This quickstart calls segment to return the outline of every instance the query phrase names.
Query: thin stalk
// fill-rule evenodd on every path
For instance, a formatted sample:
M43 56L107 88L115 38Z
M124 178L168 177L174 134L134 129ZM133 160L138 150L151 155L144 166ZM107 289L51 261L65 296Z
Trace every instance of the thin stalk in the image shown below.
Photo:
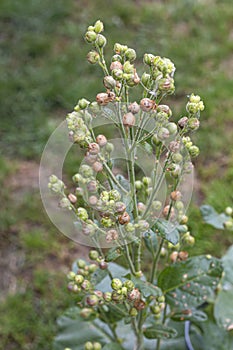
M153 262L151 273L150 282L153 283L157 270L157 267L161 251L162 248L164 243L164 239L162 238L159 246L155 256Z
M112 172L110 168L109 167L106 162L103 162L103 166L106 171L111 179L121 190L123 192L126 194L128 194L128 191L126 190L125 189L118 181L115 176Z
M100 313L104 320L104 321L108 326L111 331L113 336L112 335L112 340L114 340L119 344L121 344L116 332L114 325L113 327L112 325L109 321L104 312L102 309L101 305L99 308Z

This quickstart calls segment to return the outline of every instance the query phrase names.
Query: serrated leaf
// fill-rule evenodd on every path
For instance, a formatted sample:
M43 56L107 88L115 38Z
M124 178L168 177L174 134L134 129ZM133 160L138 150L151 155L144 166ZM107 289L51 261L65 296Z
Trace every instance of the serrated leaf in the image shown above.
M201 213L205 222L209 224L215 228L220 229L224 229L224 223L230 218L224 213L220 213L222 214L217 213L215 209L211 206L207 205L204 205L200 207Z
M148 230L150 231L145 232L143 236L143 237L145 244L146 247L150 253L154 254L157 248L158 241L157 240L157 236L153 230Z
M214 311L214 315L218 324L226 329L233 328L233 246L231 246L224 257L222 259L224 270L224 274L221 283L221 289L217 297L215 304Z
M113 261L120 257L122 255L122 251L118 248L114 247L110 249L109 250L106 256L106 261L109 262Z
M198 307L206 301L215 299L215 290L218 284L222 274L222 264L219 259L207 256L197 256L184 261L178 262L164 269L160 274L158 278L158 285L166 295L166 299L173 310L184 310Z
M54 350L64 350L64 348L69 347L73 350L84 350L84 344L88 341L97 341L103 344L109 342L108 337L103 333L102 329L106 329L104 330L107 331L106 326L100 321L84 321L80 315L80 311L77 307L76 310L77 312L75 318L71 318L68 316L62 316L57 320L58 326L58 335L55 337L53 347ZM72 314L74 311L72 309Z
M179 237L179 232L176 226L170 222L162 219L158 219L153 227L153 230L160 236L174 245L178 244L180 236Z
M122 348L119 344L115 343L108 343L110 344L106 344L103 348L102 350L122 350Z
M177 333L177 331L173 328L168 327L162 324L154 324L153 326L146 328L143 332L144 336L149 339L167 339L176 337Z

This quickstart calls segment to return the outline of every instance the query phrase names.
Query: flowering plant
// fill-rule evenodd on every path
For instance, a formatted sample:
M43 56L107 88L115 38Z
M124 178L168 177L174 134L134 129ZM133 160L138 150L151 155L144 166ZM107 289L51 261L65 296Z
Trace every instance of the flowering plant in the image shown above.
M94 47L87 55L88 62L99 65L103 69L105 90L97 94L94 103L81 98L73 110L66 118L71 142L78 145L85 155L78 172L72 176L76 191L68 191L63 181L55 175L50 176L49 188L58 195L60 209L73 213L73 239L91 247L89 254L90 262L78 258L68 276L68 289L73 295L76 306L59 320L61 331L55 341L55 349L77 350L168 349L184 349L185 345L191 350L193 341L201 350L200 339L207 316L203 305L212 304L223 272L222 261L209 255L190 257L184 247L194 245L195 241L189 230L186 212L192 191L193 165L191 159L199 154L199 149L192 141L190 135L198 129L200 124L200 114L204 109L204 103L198 95L190 94L186 106L186 114L175 121L171 108L162 102L165 97L174 93L175 89L174 79L175 67L170 59L146 53L143 59L146 70L140 75L135 68L136 51L116 42L110 65L105 62L104 48L107 41L102 33L104 28L102 21L98 21L88 28L84 39ZM131 96L136 89L142 95L139 101L131 102ZM190 332L190 323L195 324L195 331ZM228 327L232 320L224 321L224 327ZM109 125L113 130L109 140Z

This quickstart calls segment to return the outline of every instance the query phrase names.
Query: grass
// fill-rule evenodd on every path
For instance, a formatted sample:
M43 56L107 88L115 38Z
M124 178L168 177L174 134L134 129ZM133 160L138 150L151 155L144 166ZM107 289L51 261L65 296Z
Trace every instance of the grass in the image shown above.
M172 58L177 68L176 79L177 83L176 94L170 101L176 118L184 114L185 96L193 91L201 95L206 105L196 143L201 147L201 154L196 163L196 173L198 188L189 211L191 229L196 238L195 254L207 252L220 256L232 242L232 233L217 231L202 223L198 205L204 203L210 204L220 211L233 202L232 191L233 170L232 133L233 83L229 76L232 69L233 29L232 24L233 8L230 0L162 1L105 1L39 0L1 0L0 5L0 89L1 111L0 146L4 154L0 159L0 191L1 197L0 228L2 235L1 249L10 258L15 256L18 263L15 292L3 297L0 311L3 317L0 327L0 350L21 349L46 350L51 349L51 340L56 329L54 320L69 303L68 294L65 289L65 273L73 257L80 252L79 248L57 233L43 211L38 190L29 183L22 187L20 175L21 162L27 160L38 162L44 146L50 134L81 97L94 100L97 92L102 91L101 72L86 62L85 58L89 48L84 42L83 35L87 26L99 18L104 21L109 45L106 54L111 58L113 42L119 41L137 49L139 72L143 69L140 60L145 51ZM66 163L66 170L69 176L73 171L72 152ZM11 185L14 181L18 182L19 189Z

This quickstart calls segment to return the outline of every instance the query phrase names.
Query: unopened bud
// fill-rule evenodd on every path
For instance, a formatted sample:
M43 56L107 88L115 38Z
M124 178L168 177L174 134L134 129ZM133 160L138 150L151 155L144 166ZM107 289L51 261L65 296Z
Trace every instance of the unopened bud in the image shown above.
M153 64L153 61L155 57L154 55L145 53L143 59L144 63L150 66Z
M96 97L96 100L99 105L104 105L108 104L109 100L109 97L107 93L98 93Z
M94 143L90 143L88 146L88 149L89 153L95 155L99 153L100 152L100 148L98 144L93 142Z
M127 60L130 60L128 61L133 62L136 58L136 53L134 49L128 48L125 52L125 56Z
M88 43L92 43L96 40L97 36L95 32L93 31L87 31L85 35L85 38Z
M102 22L99 20L94 24L94 30L96 33L100 33L104 30L104 26Z
M128 213L126 212L123 213L123 214L118 217L119 223L122 225L128 224L130 221L130 217Z
M123 125L126 126L131 127L135 125L135 121L136 121L134 114L130 112L126 113L123 117Z
M98 52L94 51L90 51L87 55L87 61L92 64L95 64L100 60L100 56L99 56Z
M116 83L115 79L111 76L105 76L103 81L104 85L106 88L107 89L111 89L111 90L115 88L116 84Z
M178 254L180 254L176 251L172 252L170 255L170 259L172 263L175 263L176 262L178 258Z
M92 165L93 170L98 173L99 171L100 173L103 169L103 164L97 161Z
M101 48L105 46L107 42L106 38L101 34L98 34L96 38L95 43L97 46Z
M75 204L77 202L77 198L74 194L70 193L68 196L69 201L73 204Z
M178 124L182 130L187 124L188 122L188 117L184 116L186 117L181 117L183 118L179 119Z
M140 102L140 106L143 111L147 112L155 108L156 106L155 102L152 100L148 98L143 98Z
M134 114L136 114L140 111L140 107L136 101L132 103L128 106L129 113L130 112Z
M180 191L176 190L172 192L171 192L170 196L173 201L179 201L181 199L182 195Z

